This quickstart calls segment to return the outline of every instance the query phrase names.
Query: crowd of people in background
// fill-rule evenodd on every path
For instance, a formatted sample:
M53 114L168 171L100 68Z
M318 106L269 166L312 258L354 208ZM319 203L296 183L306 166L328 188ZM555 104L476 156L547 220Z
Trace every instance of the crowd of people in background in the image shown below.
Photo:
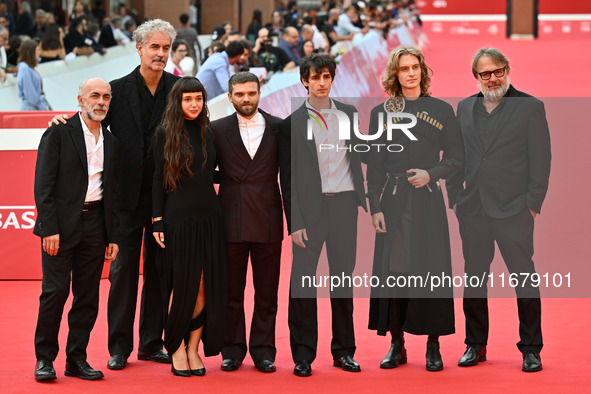
M271 74L297 67L302 58L313 53L327 53L336 58L345 47L336 45L343 41L353 41L357 36L362 37L371 32L387 37L392 30L413 20L420 26L420 12L416 7L414 0L377 0L363 1L325 0L318 9L299 8L296 1L285 2L286 7L277 7L267 19L260 9L255 9L243 37L233 27L230 22L224 22L214 27L211 38L212 44L203 51L203 64L214 53L224 51L229 42L241 39L248 55L243 56L244 62L239 61L234 67L238 71L245 71L257 67L265 70L263 81L269 78Z
M371 0L367 1L325 0L318 9L299 8L296 1L285 1L268 16L259 9L253 11L252 19L243 32L239 31L228 21L215 26L211 35L211 44L203 49L197 36L201 33L188 13L181 14L177 22L177 40L174 44L166 70L178 76L193 75L209 60L219 63L217 53L225 53L230 42L239 41L244 51L236 62L228 64L228 71L216 76L225 94L227 81L233 73L253 69L263 83L275 73L297 67L301 58L313 53L329 53L334 57L339 57L339 42L354 40L357 35L364 36L370 32L387 36L392 30L413 20L420 24L420 13L412 0ZM101 0L93 2L95 8L89 9L85 1L77 0L68 12L58 4L51 10L40 9L33 10L29 2L21 0L17 16L9 12L5 0L0 0L0 83L5 81L7 73L17 73L19 69L19 52L23 42L29 40L39 44L41 52L38 64L59 60L69 61L78 56L91 55L95 53L106 54L109 48L129 43L138 24L142 22L138 12L121 4L113 14L106 13Z
M101 0L95 1L95 7L91 11L83 0L76 0L71 11L67 13L57 1L56 6L50 10L40 8L33 10L30 3L26 1L19 2L18 15L9 12L7 2L0 0L0 82L5 82L7 73L18 74L19 68L22 44L27 41L31 41L39 46L41 53L36 63L43 63L59 60L69 60L81 55L90 55L94 53L105 54L108 48L129 43L136 27L139 14L134 10L128 10L125 5L119 5L116 14L110 16L105 13Z

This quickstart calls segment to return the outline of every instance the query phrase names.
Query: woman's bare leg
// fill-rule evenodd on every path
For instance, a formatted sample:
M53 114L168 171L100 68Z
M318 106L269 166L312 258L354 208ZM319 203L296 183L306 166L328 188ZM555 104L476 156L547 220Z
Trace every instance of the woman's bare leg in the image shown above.
M194 370L204 368L204 365L198 353L199 342L200 342L203 330L203 326L198 329L190 332L186 355L191 370ZM197 300L193 314L193 318L197 317L205 307L205 295L203 274L202 270Z

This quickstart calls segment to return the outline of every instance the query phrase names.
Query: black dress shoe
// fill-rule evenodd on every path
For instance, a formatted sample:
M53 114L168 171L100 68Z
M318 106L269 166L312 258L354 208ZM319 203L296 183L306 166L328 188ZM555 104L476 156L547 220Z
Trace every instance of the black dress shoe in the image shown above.
M311 365L307 360L301 360L297 361L295 366L293 372L296 376L303 377L311 376L312 372Z
M138 352L138 360L149 361L153 361L161 363L171 363L171 359L167 353L160 349L154 353L150 353Z
M191 369L190 371L192 375L199 376L204 376L206 372L206 370L204 366L203 368L197 369Z
M54 368L52 362L48 360L38 360L36 363L35 372L34 377L35 375L35 380L40 381L46 381L53 380L57 379L56 373Z
M111 370L121 370L125 368L127 363L127 357L121 354L117 354L113 356L108 360L107 368Z
M526 351L523 355L523 362L522 371L527 372L536 372L542 370L542 365L539 353L534 351Z
M239 366L241 365L241 361L237 359L231 358L227 358L229 359L224 359L221 365L221 370L226 371L233 371L238 370Z
M360 372L361 370L359 365L351 356L347 355L348 356L343 356L337 359L334 359L333 365L336 367L340 367L341 368L345 371L352 372Z
M400 342L396 342L392 343L389 351L385 358L380 362L380 368L385 369L391 369L395 368L399 365L407 363L407 353L404 347L404 341Z
M93 369L85 360L80 360L78 361L66 362L65 373L66 376L75 377L85 380L95 380L103 378L104 376L102 372L98 370Z
M429 338L427 342L426 361L426 367L427 371L439 371L443 370L443 365L438 339L434 338Z
M188 370L179 370L175 369L174 365L175 364L171 362L171 371L173 375L183 377L191 377L191 371L187 369Z
M481 361L486 361L486 345L468 345L466 350L463 356L459 359L458 365L463 367L468 366L475 366Z
M255 363L255 365L260 372L274 372L276 371L276 367L272 360L265 359L261 359Z

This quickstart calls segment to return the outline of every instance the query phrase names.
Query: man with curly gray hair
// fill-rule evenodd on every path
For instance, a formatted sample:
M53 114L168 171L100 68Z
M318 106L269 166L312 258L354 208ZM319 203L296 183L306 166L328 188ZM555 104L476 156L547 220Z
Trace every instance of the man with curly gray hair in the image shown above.
M159 278L155 262L156 246L151 227L151 191L154 168L153 159L149 148L151 139L165 109L168 95L178 77L163 71L169 56L170 47L177 33L169 22L159 19L152 19L140 25L133 34L141 64L128 75L111 82L113 98L110 109L104 122L119 139L120 145L119 165L121 213L121 229L120 253L117 259L111 263L109 277L111 284L108 304L109 352L111 357L108 363L108 369L117 370L125 368L127 360L134 348L133 330L138 288L139 262L143 244L143 281L139 328L138 359L169 363L171 358L162 350L163 315L167 307L162 301Z
M106 366L113 371L126 368L128 358L134 349L133 329L137 298L140 254L143 256L143 280L139 327L138 359L167 363L171 362L169 356L163 350L163 315L168 311L161 295L160 280L155 260L157 243L152 235L151 200L152 179L154 172L154 164L150 146L152 137L166 107L168 94L179 77L163 71L169 56L171 45L176 36L176 31L169 22L159 19L152 19L140 25L133 34L141 64L129 74L110 83L112 90L111 106L102 124L108 126L119 142L118 168L121 233L119 254L110 266L109 279L111 283L108 304L108 346L111 357ZM54 117L53 122L65 123L66 115Z

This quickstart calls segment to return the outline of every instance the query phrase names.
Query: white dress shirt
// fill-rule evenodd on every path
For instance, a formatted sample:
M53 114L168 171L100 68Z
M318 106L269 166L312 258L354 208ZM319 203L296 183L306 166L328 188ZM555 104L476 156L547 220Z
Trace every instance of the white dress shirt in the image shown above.
M337 25L334 28L336 33L340 36L344 36L348 35L353 32L356 33L360 32L361 30L360 28L354 25L349 17L346 13L342 13L339 17Z
M344 140L339 140L339 127L336 115L321 114L328 126L327 130L321 120L322 128L316 122L312 122L312 130L318 154L318 159L323 193L337 193L355 190L350 167L350 160L347 151L348 147ZM306 99L305 104L310 114L319 117L315 110ZM333 146L333 149L320 149L321 144L329 144ZM331 110L337 110L333 100L331 100ZM338 152L336 148L338 145Z
M6 68L7 66L7 55L4 46L0 46L0 68Z
M236 113L238 120L241 138L247 151L252 159L255 155L261 142L265 128L265 120L261 113L257 110L256 114L250 119L245 118L238 113Z
M88 172L89 179L88 182L88 187L85 202L97 201L103 199L103 178L102 180L104 164L104 138L102 128L101 126L98 142L95 137L90 131L81 115L80 115L84 136L87 156Z

